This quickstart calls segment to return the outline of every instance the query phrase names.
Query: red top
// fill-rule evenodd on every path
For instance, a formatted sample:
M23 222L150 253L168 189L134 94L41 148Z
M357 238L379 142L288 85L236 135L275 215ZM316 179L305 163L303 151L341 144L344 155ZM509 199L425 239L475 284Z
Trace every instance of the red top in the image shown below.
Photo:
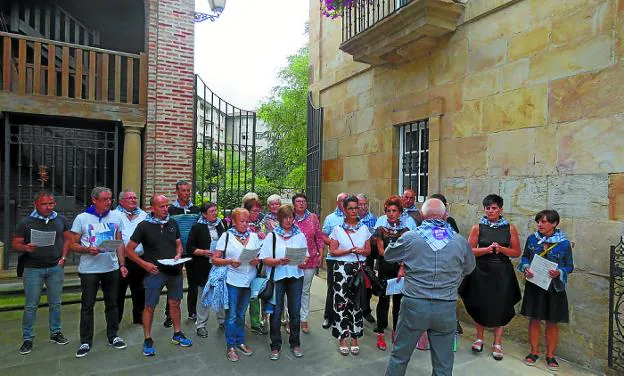
M321 230L320 224L318 218L314 213L310 213L307 218L302 221L295 220L295 223L306 237L309 256L308 260L304 268L306 269L319 268L321 261L321 252L324 247L324 235Z

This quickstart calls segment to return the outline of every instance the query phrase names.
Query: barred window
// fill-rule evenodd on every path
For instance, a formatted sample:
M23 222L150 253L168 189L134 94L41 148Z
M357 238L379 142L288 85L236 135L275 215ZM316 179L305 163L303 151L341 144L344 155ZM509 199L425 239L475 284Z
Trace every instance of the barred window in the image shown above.
M428 193L428 167L429 135L428 120L425 119L399 126L400 144L399 149L399 183L398 190L400 196L406 188L413 188L418 202L424 202Z

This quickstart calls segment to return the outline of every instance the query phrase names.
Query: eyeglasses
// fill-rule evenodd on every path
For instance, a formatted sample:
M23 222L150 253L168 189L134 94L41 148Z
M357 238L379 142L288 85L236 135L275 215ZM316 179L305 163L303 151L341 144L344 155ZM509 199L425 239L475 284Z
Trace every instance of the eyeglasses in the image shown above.
M297 204L305 204L306 202L306 200L295 200L294 202Z
M357 207L347 207L346 210L356 210L359 208Z

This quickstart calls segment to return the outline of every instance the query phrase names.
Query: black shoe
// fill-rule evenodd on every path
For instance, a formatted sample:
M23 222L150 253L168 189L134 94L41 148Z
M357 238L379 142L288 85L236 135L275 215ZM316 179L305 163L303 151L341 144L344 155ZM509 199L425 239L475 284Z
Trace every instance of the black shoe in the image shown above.
M33 342L30 340L25 340L20 348L20 354L24 355L30 353L32 349Z
M60 345L65 345L69 343L69 340L60 332L59 332L52 334L50 337L50 341Z
M463 334L463 328L461 326L459 321L457 321L457 324L456 333L459 335Z
M89 353L90 349L90 345L85 343L81 344L75 355L76 358L79 358L84 357Z
M197 317L197 315L195 313L190 315L189 314L188 319L190 321L196 321Z
M109 340L109 345L110 345L116 349L124 349L128 346L126 344L121 337L116 336L116 337L113 338Z
M330 321L328 320L330 319L324 319L323 323L322 324L323 329L329 329L331 325Z
M172 319L170 317L166 317L164 323L163 321L163 326L167 328L168 328L172 327L173 323Z
M376 321L374 317L373 317L371 313L368 313L365 317L366 321L370 323L375 323Z

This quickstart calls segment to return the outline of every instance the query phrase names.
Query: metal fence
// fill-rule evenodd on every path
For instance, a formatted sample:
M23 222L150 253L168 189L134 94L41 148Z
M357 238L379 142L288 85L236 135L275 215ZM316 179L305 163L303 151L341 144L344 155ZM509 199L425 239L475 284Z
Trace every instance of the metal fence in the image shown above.
M311 91L308 96L307 115L307 150L306 195L308 199L308 207L310 211L319 215L321 208L321 194L322 154L321 156L323 137L323 117L324 111L322 107L314 107Z
M240 202L240 198L247 192L254 191L255 185L256 141L256 115L254 111L244 110L229 103L213 92L197 74L195 80L195 98L194 105L195 119L194 124L195 130L194 139L195 147L194 164L194 181L195 203L210 201L218 203L222 210L231 209L227 203L236 201Z
M344 10L342 18L342 41L344 42L367 30L385 18L391 15L412 0L354 0L352 5Z
M609 327L608 350L608 363L609 367L619 372L624 372L624 280L624 244L621 240L618 245L611 247L610 254L610 277L609 300Z

